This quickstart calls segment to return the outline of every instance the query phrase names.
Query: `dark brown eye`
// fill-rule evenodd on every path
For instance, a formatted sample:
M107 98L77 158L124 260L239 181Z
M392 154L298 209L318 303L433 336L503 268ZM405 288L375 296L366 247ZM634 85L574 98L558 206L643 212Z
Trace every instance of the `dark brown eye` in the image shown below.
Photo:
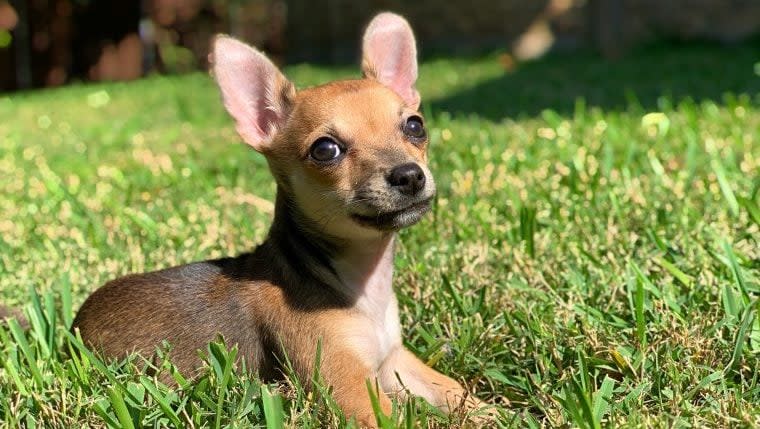
M310 150L310 157L319 162L327 162L335 160L343 154L344 150L336 141L328 137L322 137L313 143Z
M414 139L422 139L426 137L426 132L422 122L422 119L418 116L410 116L406 121L403 127L403 131L405 135Z

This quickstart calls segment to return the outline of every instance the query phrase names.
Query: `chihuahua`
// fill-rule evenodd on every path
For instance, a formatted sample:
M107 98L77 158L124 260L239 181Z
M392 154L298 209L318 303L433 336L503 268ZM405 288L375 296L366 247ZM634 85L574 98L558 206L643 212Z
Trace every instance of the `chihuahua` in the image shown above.
M318 369L342 410L365 426L375 427L376 422L367 381L380 388L379 401L383 413L391 413L391 396L417 395L443 410L472 409L482 405L457 382L428 367L403 346L396 298L392 286L394 250L397 230L417 223L429 209L437 187L427 166L428 136L419 110L420 96L414 85L417 78L416 44L408 21L392 13L380 13L369 23L363 38L362 79L337 81L298 91L263 53L226 35L216 37L210 58L226 109L235 120L237 132L246 143L265 156L277 185L274 220L266 240L251 253L120 278L104 285L87 299L73 323L87 344L108 356L122 357L131 352L150 354L166 340L171 344L170 357L181 372L193 374L203 365L197 352L221 334L228 344L236 344L245 363L265 380L283 377L278 364L287 360L300 378L307 379ZM321 343L321 362L314 361Z

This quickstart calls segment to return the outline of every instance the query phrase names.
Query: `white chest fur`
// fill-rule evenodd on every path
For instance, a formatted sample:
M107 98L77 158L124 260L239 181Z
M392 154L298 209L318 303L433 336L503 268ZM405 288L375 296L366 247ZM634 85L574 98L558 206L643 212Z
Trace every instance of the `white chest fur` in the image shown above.
M335 260L334 265L340 279L339 288L354 301L353 311L355 323L346 328L347 342L372 369L378 369L390 352L401 345L400 326L397 301L392 289L393 267L393 237L373 249L369 246L363 249L359 249Z
M391 351L401 345L401 334L397 302L395 296L391 293L384 305L380 305L376 302L371 302L371 299L362 299L356 303L364 323L358 323L356 327L362 327L353 333L354 341L359 345L358 349L360 353L375 370L379 367Z

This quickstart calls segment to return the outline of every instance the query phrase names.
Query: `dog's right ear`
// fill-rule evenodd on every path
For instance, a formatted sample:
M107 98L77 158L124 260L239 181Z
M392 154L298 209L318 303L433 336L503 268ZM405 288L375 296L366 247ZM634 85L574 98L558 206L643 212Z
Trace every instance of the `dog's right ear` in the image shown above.
M236 129L245 142L260 152L266 152L274 136L284 123L290 113L295 96L295 86L286 79L278 69L265 55L248 45L231 37L220 35L214 40L211 58L212 71L221 90L225 107L236 122Z

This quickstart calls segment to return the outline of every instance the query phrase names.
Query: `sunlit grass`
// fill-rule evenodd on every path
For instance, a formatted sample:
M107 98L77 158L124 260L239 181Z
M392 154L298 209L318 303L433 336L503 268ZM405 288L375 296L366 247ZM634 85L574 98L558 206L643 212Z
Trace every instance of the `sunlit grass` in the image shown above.
M497 56L466 60L435 60L421 66L421 90L431 136L431 164L440 190L434 212L420 224L401 233L396 284L407 346L439 370L461 380L502 411L504 426L751 426L760 424L760 320L757 316L760 269L760 87L755 46L724 48L700 46L683 50L650 49L618 63L607 63L590 56L554 57L505 73ZM271 218L274 187L263 158L239 142L209 77L198 74L180 77L153 77L136 83L92 85L0 97L0 298L11 307L26 307L33 328L27 333L14 324L0 329L0 416L9 426L212 426L325 427L346 423L328 396L305 391L304 380L266 386L232 365L234 352L214 344L206 351L209 370L201 379L169 389L139 371L140 359L105 365L66 333L73 314L89 292L115 276L243 252L264 238ZM417 401L397 408L409 426L458 425ZM285 70L301 86L358 72L303 66Z

